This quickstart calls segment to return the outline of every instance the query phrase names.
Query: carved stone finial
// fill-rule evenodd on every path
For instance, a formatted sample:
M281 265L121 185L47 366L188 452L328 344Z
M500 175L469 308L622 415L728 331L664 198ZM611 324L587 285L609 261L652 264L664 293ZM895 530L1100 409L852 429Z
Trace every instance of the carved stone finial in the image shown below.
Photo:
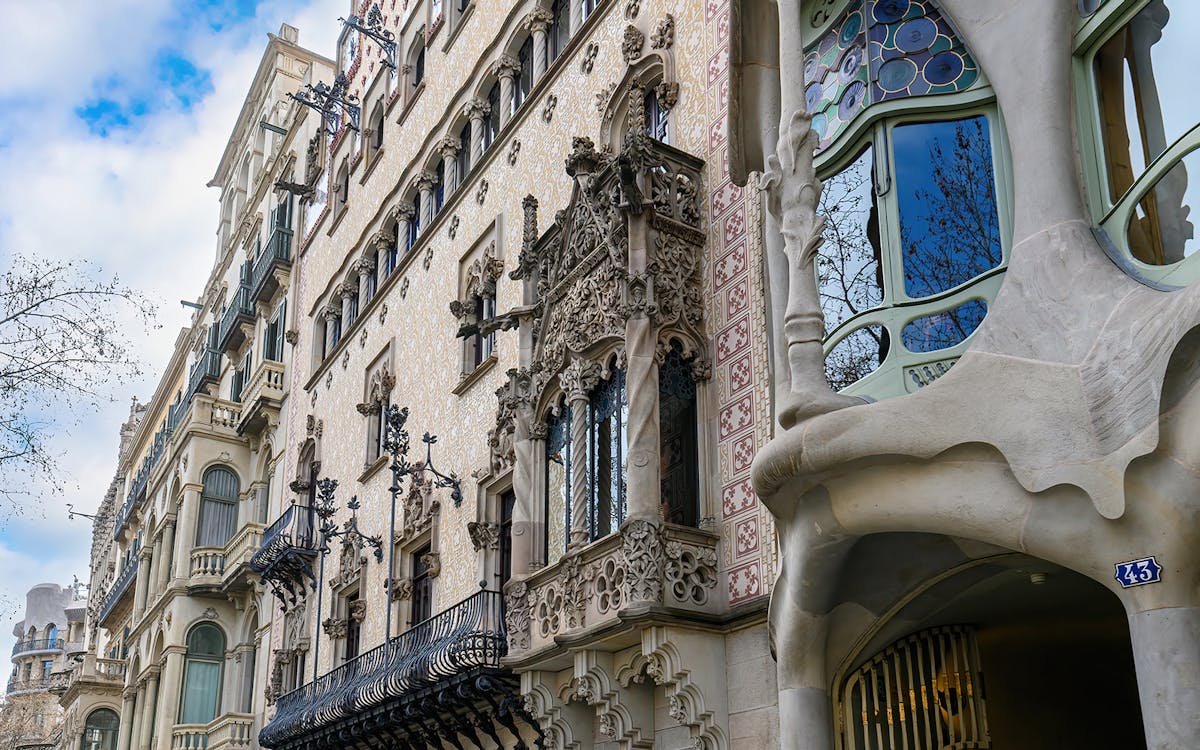
M656 49L668 49L673 46L675 31L675 20L672 14L668 13L659 23L655 29L651 37L651 48Z
M623 60L628 64L631 64L641 57L645 42L645 35L635 26L629 23L624 32L621 48Z
M595 172L601 161L601 155L596 151L594 141L587 137L577 136L572 139L572 151L565 161L567 175L574 177L578 174L589 174Z

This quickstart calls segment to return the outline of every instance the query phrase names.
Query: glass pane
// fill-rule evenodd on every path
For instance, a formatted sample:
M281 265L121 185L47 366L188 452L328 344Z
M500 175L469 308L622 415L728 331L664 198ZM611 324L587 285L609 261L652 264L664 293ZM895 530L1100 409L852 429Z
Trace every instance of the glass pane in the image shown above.
M215 718L219 692L221 667L220 663L189 659L186 664L186 669L181 724L206 724Z
M624 518L626 494L625 483L627 446L624 427L628 411L628 402L625 389L625 372L618 369L608 381L602 381L591 396L590 409L589 442L590 494L589 523L591 538L597 539L616 530Z
M842 390L875 371L886 358L889 347L889 337L885 328L877 324L871 324L855 330L839 342L827 355L825 361L825 375L831 387L835 390Z
M1127 229L1128 245L1133 256L1142 262L1154 265L1167 265L1180 261L1196 252L1200 245L1196 238L1192 207L1200 204L1200 187L1194 177L1200 174L1200 151L1193 151L1172 167L1142 198L1136 206Z
M1153 0L1100 48L1094 60L1094 71L1097 84L1099 112L1111 198L1115 201L1131 187L1134 181L1157 156L1200 120L1200 101L1193 95L1191 78L1181 72L1195 67L1194 30L1200 27L1200 4L1190 0Z
M869 146L852 164L825 180L818 211L825 220L817 263L821 300L827 334L855 314L878 306L882 302L883 284L880 261L879 221L873 186L873 149Z
M915 299L929 296L955 287L999 265L1003 260L989 129L986 117L978 116L957 120L896 126L892 132L906 295Z
M698 523L698 475L696 385L690 363L684 360L680 353L681 348L676 343L668 353L659 371L659 408L660 430L661 500L664 519L672 523L693 526Z
M192 655L201 655L223 657L225 645L224 637L221 631L212 625L199 625L191 631L188 641L188 653Z
M547 564L555 563L565 553L570 507L571 485L571 462L570 415L569 406L564 406L561 416L549 419L546 452L546 490Z
M982 300L971 300L953 309L918 318L906 324L901 334L903 345L910 351L916 353L930 352L949 348L965 340L979 325L985 316L987 307Z

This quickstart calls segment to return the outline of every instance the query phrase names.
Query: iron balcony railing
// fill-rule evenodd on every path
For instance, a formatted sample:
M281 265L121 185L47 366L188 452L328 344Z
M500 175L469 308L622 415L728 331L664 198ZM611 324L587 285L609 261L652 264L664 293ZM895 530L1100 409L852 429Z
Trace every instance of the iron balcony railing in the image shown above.
M63 650L64 643L62 639L55 638L51 639L41 639L17 642L12 649L12 655L34 651L59 651Z
M261 574L265 572L290 548L297 548L307 550L314 550L314 514L311 507L302 505L292 505L274 522L264 531L262 547L251 557L249 564L252 571Z
M36 690L45 690L49 688L51 683L51 679L48 675L43 677L26 679L22 680L10 679L7 685L7 693L11 695L16 692L20 692Z
M98 616L98 622L103 623L112 612L123 596L128 590L136 575L139 563L139 558L135 556L125 567L116 579L103 599Z
M184 403L189 401L205 384L219 381L221 366L220 351L207 347L192 366L189 375L188 393Z
M253 322L255 314L255 309L250 287L244 283L238 286L233 299L223 315L218 328L218 348L223 352L240 345L244 338L239 325L244 322Z
M309 683L278 698L276 716L260 733L260 744L267 747L277 747L385 704L392 703L469 671L481 669L498 669L506 648L501 592L481 591Z
M275 226L272 231L266 247L255 261L250 284L252 300L257 302L266 301L271 296L278 285L273 280L272 269L290 267L290 250L293 231L283 226Z

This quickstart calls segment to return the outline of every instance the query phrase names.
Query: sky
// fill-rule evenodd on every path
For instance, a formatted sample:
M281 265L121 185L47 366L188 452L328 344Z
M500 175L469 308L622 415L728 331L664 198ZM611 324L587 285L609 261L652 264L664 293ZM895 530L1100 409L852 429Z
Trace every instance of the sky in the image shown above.
M91 521L67 518L66 504L90 514L98 507L115 471L120 424L128 418L131 397L149 400L179 332L191 318L179 300L199 297L215 259L219 190L205 187L214 173L268 39L284 21L300 29L300 44L332 58L340 28L337 18L349 14L349 0L106 0L97 3L84 0L0 0L5 20L0 30L0 91L0 265L14 252L61 259L85 258L152 298L159 306L158 328L131 327L128 333L148 375L113 389L101 411L53 415L60 431L56 443L69 478L62 493L45 493L18 513L0 518L0 656L11 653L13 626L21 619L27 590L40 582L71 583L73 575L87 583Z

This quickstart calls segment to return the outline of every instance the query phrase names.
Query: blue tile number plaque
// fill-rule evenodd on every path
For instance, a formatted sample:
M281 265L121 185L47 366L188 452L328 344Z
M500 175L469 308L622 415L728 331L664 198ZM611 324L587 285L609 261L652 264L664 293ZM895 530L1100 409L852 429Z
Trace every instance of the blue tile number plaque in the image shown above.
M1160 582L1162 569L1153 556L1145 558L1115 564L1115 578L1123 588L1128 588Z

